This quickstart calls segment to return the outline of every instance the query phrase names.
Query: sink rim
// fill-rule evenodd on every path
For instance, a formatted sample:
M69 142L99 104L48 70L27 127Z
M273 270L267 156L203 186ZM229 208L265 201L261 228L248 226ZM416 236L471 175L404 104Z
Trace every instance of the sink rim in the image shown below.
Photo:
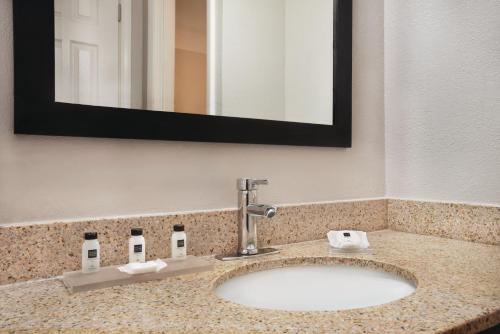
M358 308L355 310L370 309L380 307L404 300L415 295L419 286L419 281L414 273L406 269L396 265L379 261L368 259L344 257L318 256L319 257L309 256L305 257L290 257L277 259L263 260L262 258L253 262L244 264L235 268L229 270L220 275L211 282L211 291L218 300L232 305L249 309L267 312L317 313L345 312L350 310L318 311L304 311L263 309L237 303L218 296L215 290L220 286L231 279L252 273L275 269L290 267L313 266L330 266L339 265L373 269L386 272L407 280L415 286L415 291L409 295L399 299L383 304Z

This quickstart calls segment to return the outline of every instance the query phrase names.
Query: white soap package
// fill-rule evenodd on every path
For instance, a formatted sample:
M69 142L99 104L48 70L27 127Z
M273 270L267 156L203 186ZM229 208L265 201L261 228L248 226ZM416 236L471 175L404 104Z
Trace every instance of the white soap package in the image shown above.
M368 241L366 232L360 231L344 230L342 231L331 231L327 233L328 240L331 247L335 249L351 251L360 250L364 250L369 249L370 245Z
M167 263L159 259L154 261L150 261L143 263L130 263L124 266L119 267L118 270L125 273L132 275L141 274L147 273L158 272L167 267Z

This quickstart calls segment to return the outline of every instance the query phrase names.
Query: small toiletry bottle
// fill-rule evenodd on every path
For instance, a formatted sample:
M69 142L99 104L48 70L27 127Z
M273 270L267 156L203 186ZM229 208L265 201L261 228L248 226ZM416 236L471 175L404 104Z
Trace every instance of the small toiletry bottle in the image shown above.
M187 239L186 234L184 231L184 225L179 224L174 226L173 232L171 238L171 258L182 258L187 256Z
M129 263L142 263L146 262L145 259L145 240L143 236L143 230L139 228L135 228L131 230L131 236L129 240Z
M83 235L85 240L82 246L82 273L91 273L99 271L100 267L100 246L98 241L96 232L88 232Z

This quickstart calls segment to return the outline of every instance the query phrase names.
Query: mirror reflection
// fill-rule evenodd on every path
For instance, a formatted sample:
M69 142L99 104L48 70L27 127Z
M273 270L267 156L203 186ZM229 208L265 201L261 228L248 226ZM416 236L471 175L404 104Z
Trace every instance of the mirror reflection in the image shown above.
M336 0L54 0L55 38L55 90L57 102L172 112L237 117L331 125L333 121L333 109L335 34L334 28Z

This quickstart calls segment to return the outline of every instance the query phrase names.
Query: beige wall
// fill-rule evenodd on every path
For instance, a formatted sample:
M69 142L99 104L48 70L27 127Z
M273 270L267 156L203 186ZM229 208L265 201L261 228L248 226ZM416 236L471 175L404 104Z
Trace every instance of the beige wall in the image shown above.
M13 135L13 73L11 0L0 0L0 223L74 218L220 208L236 206L235 179L241 176L266 177L272 182L260 192L262 200L278 204L358 198L384 196L383 7L383 0L354 1L353 149L287 147L252 145L166 142L25 136Z
M207 53L207 0L176 0L176 42L176 48L201 53Z
M207 58L206 53L202 53L194 52L182 49L176 49L175 74L175 88L174 109L176 112L200 114L206 114L207 99L206 94L207 80L207 67L206 63Z
M174 108L175 112L202 114L206 114L207 100L207 44L206 40L207 34L207 0L176 0L176 35L175 66L175 87Z

